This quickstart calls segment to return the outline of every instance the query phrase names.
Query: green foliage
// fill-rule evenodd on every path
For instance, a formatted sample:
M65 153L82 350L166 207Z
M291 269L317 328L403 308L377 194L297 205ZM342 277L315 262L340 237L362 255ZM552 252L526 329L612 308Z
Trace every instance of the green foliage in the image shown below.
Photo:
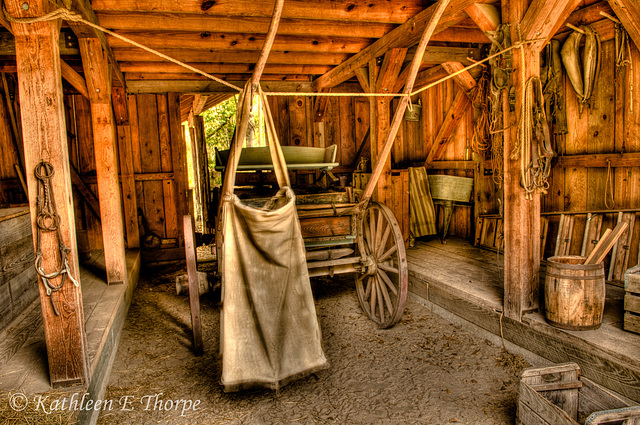
M203 112L205 136L209 158L209 165L214 185L221 185L221 180L220 174L212 170L215 165L215 148L222 150L230 147L236 125L236 116L238 97L237 95L225 101L204 112ZM260 98L256 96L253 101L252 110L252 114L244 146L266 146L265 129L265 121Z

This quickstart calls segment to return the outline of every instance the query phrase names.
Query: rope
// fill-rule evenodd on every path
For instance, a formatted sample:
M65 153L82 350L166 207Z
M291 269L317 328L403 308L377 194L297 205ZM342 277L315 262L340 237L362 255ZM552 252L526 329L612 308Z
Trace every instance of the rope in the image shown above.
M15 18L10 16L3 3L3 9L4 15L8 21L26 24L50 21L60 19L84 24L135 46L139 48L185 68L240 92L241 88L183 62L177 60L158 51L143 45L137 42L98 25L86 20L82 18L82 16L67 9L61 8L55 10L47 14L38 17L28 18Z
M605 187L604 201L606 209L611 209L615 208L614 190L611 169L611 161L607 158L607 174L606 178ZM612 205L610 207L608 201L609 196L608 195L609 189L610 187Z
M549 131L547 122L540 78L533 76L525 83L524 92L524 97L521 108L521 114L517 136L511 156L512 161L520 158L521 166L521 184L525 190L527 199L531 200L534 192L546 193L549 185L547 179L550 172L550 161L554 153L550 146ZM534 138L537 143L533 147L532 142Z
M489 107L487 101L489 97L489 87L490 75L488 69L485 67L482 74L471 95L473 108L479 113L474 126L474 132L471 139L471 147L472 151L478 154L483 158L487 155L484 154L492 148L491 137L489 130Z
M60 218L57 211L54 197L50 182L55 173L53 166L48 162L41 160L34 170L34 175L38 181L37 212L36 221L37 233L35 269L37 273L41 278L51 302L54 313L58 316L60 314L53 300L52 294L62 289L66 281L67 276L76 287L80 284L72 277L69 262L67 257L70 249L65 246L60 229ZM60 264L56 271L47 274L42 267L42 263L44 256L42 250L42 236L43 232L55 232L56 234L60 255ZM56 278L62 276L59 285L52 284L51 280Z
M623 68L629 66L629 99L634 99L633 98L634 80L633 75L633 65L628 32L625 29L620 23L615 23L615 39L616 61L616 71L619 76L622 72ZM631 100L629 103L629 112L633 114L633 106L634 102Z

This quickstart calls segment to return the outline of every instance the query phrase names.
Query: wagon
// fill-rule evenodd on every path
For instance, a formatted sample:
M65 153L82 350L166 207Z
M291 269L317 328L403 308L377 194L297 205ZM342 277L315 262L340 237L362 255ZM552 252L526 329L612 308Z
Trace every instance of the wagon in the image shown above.
M381 328L391 327L399 321L404 309L408 288L408 273L405 246L400 227L391 209L382 203L374 202L361 203L347 187L296 195L296 207L305 244L309 277L354 273L356 290L361 307L365 314ZM331 170L339 165L335 162L336 145L325 148L282 146L287 170L305 170L314 169L330 175ZM238 171L264 171L273 170L269 147L243 147L237 167ZM217 171L225 172L229 151L216 151ZM271 198L258 196L242 199L245 204L259 208ZM377 181L372 178L367 185L375 185Z

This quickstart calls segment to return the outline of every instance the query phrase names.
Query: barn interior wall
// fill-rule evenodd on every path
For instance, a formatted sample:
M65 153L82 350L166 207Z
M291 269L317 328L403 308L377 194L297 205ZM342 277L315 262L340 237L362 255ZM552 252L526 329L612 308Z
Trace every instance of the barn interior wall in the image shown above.
M270 106L280 141L283 145L324 147L335 144L338 148L336 161L341 165L333 171L336 176L347 175L349 183L361 157L370 161L370 151L366 148L358 158L358 152L368 133L370 121L369 101L366 97L346 96L329 98L322 123L313 123L313 108L314 98L300 96L294 97L275 96L270 98ZM391 153L392 167L393 174L403 175L409 166L423 166L434 139L445 118L446 112L460 88L451 79L418 95L412 102L424 105L419 121L403 121ZM460 122L440 160L464 160L467 141L471 137L473 129L473 112L470 108ZM470 239L473 234L473 207L455 207L448 234ZM473 177L473 170L430 170L429 173L445 173L460 176ZM408 208L397 201L398 207L394 208L390 205L397 215L404 211L405 217L398 217L399 221L408 223ZM389 200L399 198L395 193L384 197ZM393 184L388 190L394 190ZM443 225L440 218L440 230Z
M612 35L602 30L601 37L610 40L602 42L602 59L599 76L595 84L591 108L586 108L580 115L575 92L566 76L564 82L568 127L567 135L555 135L555 148L559 155L571 155L640 152L640 97L635 89L640 82L640 54L635 45L631 42L631 59L633 66L617 71L615 45ZM553 167L550 178L548 193L542 197L542 212L614 210L640 207L640 167L617 167L610 167ZM580 214L576 215L570 251L571 255L579 255L587 216ZM630 247L629 267L638 263L638 242L640 231L640 222L636 220L633 230L633 243ZM559 215L551 215L550 219L548 241L556 241ZM614 228L617 218L616 214L605 214L602 228ZM546 243L546 257L553 254L554 243Z
M180 248L181 228L178 216L178 204L186 205L186 195L181 197L176 190L176 180L181 177L174 170L174 149L186 149L183 143L172 143L177 131L172 126L180 126L179 119L170 119L170 114L179 115L179 104L171 102L172 97L167 94L128 95L136 200L143 248L153 253L152 257L159 260L180 256L184 252ZM93 194L97 197L97 187L94 148L89 100L80 95L64 95L70 163ZM23 204L27 202L20 184L15 167L19 163L17 151L11 137L10 119L5 102L0 102L0 205L5 207ZM103 249L101 221L75 184L73 188L76 224L80 251ZM183 130L178 128L178 135Z

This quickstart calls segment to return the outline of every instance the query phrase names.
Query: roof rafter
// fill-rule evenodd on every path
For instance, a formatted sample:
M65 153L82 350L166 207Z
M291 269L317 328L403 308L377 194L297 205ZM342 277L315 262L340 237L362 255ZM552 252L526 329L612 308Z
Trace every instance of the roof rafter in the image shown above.
M106 53L111 69L116 80L122 87L126 87L126 82L104 33L81 23L73 22L68 23L78 38L97 38ZM80 15L87 21L97 24L98 21L90 3L86 0L65 0L66 6Z
M357 68L367 65L369 61L382 55L392 48L410 47L418 42L423 31L438 6L435 4L426 9L404 23L357 54L314 81L313 86L314 90L332 87L352 77ZM475 2L471 0L453 0L447 7L436 28L434 33L440 32L452 26L467 16L462 11Z

